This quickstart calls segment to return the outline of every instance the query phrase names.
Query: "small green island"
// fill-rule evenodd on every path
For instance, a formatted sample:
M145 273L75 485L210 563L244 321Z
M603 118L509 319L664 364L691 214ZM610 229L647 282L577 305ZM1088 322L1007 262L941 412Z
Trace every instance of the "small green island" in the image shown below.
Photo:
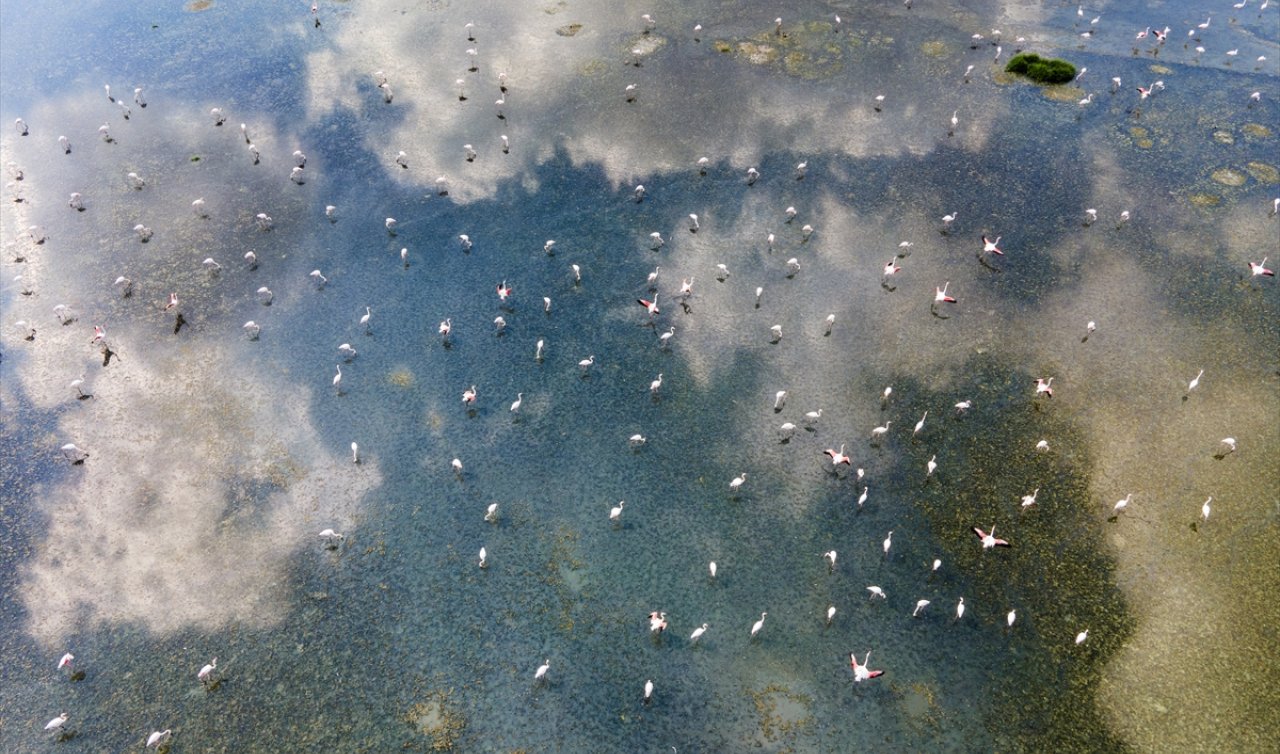
M1009 60L1005 68L1006 72L1021 75L1041 84L1058 84L1070 82L1076 76L1076 69L1074 65L1065 60L1053 58L1043 58L1034 53L1019 53Z

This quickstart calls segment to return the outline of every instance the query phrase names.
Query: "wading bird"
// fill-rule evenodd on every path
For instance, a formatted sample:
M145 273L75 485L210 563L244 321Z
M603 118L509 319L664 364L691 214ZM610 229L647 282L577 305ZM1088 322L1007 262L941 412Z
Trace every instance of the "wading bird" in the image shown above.
M172 729L166 729L163 731L154 731L147 737L146 748L157 748L166 743L172 738Z
M213 657L209 663L200 668L197 674L198 680L207 687L217 667L217 657Z

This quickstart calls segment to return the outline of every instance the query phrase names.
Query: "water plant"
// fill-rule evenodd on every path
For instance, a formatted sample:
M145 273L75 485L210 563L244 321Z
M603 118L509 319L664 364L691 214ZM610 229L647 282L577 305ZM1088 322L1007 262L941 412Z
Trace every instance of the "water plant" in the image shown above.
M1042 58L1034 53L1019 53L1009 60L1005 68L1006 72L1022 75L1040 84L1059 84L1068 82L1074 79L1076 72L1075 66L1067 61L1055 58Z

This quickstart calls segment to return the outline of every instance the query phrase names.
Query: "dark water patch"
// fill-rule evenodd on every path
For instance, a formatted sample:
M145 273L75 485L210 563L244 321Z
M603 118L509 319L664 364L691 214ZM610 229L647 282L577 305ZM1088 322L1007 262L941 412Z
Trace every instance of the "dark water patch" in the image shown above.
M1107 732L1096 698L1104 667L1133 631L1133 621L1114 577L1115 560L1102 547L1102 519L1089 505L1092 467L1082 432L1047 399L1033 400L1034 377L993 356L972 356L961 368L955 385L940 393L922 389L906 374L891 378L902 408L917 415L928 408L937 422L925 440L904 447L899 476L919 483L926 461L935 454L939 462L938 483L919 486L910 497L913 512L972 603L988 607L977 619L983 626L966 651L986 657L982 685L985 703L980 711L989 731L1012 750L1038 751L1047 736L1070 751L1118 751L1126 747ZM1012 547L985 550L971 529L976 526L1010 540ZM961 400L973 400L973 407L957 418L950 407ZM1016 625L1007 630L1002 616L1007 609L1017 609ZM1038 488L1035 505L1023 510L1019 500ZM1049 438L1050 451L1035 450L1038 440ZM1077 646L1075 636L1087 628L1088 640Z

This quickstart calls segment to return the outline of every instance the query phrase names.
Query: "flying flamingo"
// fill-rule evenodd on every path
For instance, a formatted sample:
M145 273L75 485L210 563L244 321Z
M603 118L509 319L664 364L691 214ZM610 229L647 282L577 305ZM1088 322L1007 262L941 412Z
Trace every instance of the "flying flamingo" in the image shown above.
M1010 543L1005 540L994 537L994 527L993 525L990 532L984 532L980 527L973 527L973 531L981 539L983 548L988 549L998 546L1009 547Z
M847 465L851 465L851 458L845 454L845 446L843 443L838 451L829 448L824 451L825 455L829 456L832 460L833 467L837 466L841 464Z
M850 652L850 663L854 673L854 681L859 682L876 678L884 674L884 670L870 670L866 667L869 660L869 649L861 665L856 658L856 654Z
M947 294L947 289L949 285L949 280L941 287L935 287L935 298L934 303L957 303L957 299Z

